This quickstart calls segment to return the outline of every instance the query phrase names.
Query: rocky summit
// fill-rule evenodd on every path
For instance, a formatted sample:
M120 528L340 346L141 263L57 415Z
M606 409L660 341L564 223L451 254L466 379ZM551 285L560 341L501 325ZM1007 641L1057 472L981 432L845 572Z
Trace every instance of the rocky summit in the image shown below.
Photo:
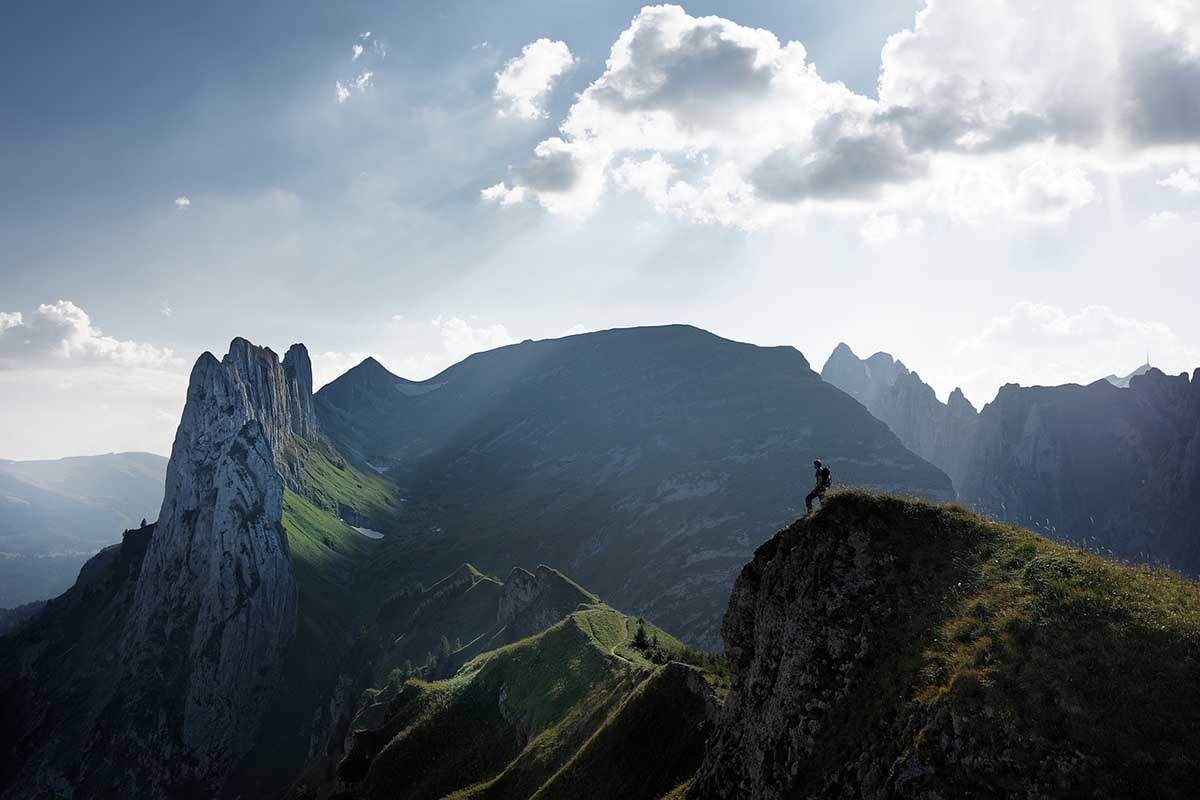
M688 798L1092 797L1192 797L1200 767L1200 587L1169 572L1123 567L1021 530L983 520L963 510L852 491L839 493L816 515L782 530L759 548L736 582L722 628L733 675L732 687Z
M840 342L822 368L821 377L859 400L875 417L886 423L909 449L943 469L951 478L956 488L961 486L977 423L977 411L957 387L944 404L938 400L934 391L900 361L887 353L879 352L866 359L859 359L846 344Z

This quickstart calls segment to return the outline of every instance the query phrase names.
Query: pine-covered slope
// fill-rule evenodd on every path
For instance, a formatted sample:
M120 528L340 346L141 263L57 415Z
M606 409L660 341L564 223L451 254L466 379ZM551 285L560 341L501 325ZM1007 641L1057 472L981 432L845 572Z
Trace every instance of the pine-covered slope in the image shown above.
M815 516L786 528L760 547L736 583L722 629L734 681L689 798L870 797L1192 797L1200 776L1200 586L1168 572L1122 566L1013 527L988 522L955 506L937 506L859 492L839 492Z
M789 347L765 348L733 342L685 325L608 331L516 345L474 355L426 382L415 383L391 375L370 359L319 391L315 404L321 425L343 451L393 477L426 520L413 539L448 570L464 559L496 571L515 563L552 562L604 597L614 597L699 644L716 645L716 629L733 576L751 552L751 531L776 526L795 516L812 484L812 458L830 463L839 482L928 497L949 498L953 489L944 473L911 453L858 403L817 376L800 353Z

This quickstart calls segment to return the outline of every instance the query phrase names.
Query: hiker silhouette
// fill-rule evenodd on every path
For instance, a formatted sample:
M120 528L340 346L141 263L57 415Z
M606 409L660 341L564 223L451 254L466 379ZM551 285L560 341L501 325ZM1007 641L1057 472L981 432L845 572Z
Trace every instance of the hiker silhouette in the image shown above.
M831 470L818 459L813 461L816 482L814 488L805 498L806 513L811 513L813 501L817 499L821 500L823 505L823 498L825 493L831 484Z

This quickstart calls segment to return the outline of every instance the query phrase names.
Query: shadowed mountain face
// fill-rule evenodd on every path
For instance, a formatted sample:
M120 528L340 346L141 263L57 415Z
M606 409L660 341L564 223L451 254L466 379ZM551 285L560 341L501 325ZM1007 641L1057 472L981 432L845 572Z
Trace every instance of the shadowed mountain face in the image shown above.
M947 404L938 400L933 389L922 381L917 373L909 371L903 363L886 353L877 353L866 359L860 359L843 343L836 347L822 370L821 377L856 398L877 418L886 423L910 450L946 471L957 487L961 484L977 419L977 412L959 389L952 391Z
M947 499L953 491L944 473L906 450L889 430L846 394L818 378L800 353L788 347L764 348L729 341L688 326L610 331L516 345L473 356L428 381L416 383L397 378L369 359L320 391L315 399L320 424L342 450L394 478L410 503L420 505L424 528L413 534L442 543L448 563L470 559L490 569L537 561L559 565L605 597L614 597L697 643L715 647L717 625L733 576L752 549L752 531L776 525L802 511L802 499L812 485L812 458L829 462L837 482Z
M85 560L107 546L121 540L121 531L138 527L141 519L155 520L161 503L167 459L148 453L119 453L41 461L0 461L0 609L58 595L71 586Z
M1124 558L1168 564L1191 574L1200 573L1200 403L1200 371L1189 380L1187 375L1169 376L1155 369L1131 379L1128 390L1101 380L1087 386L1031 387L1005 386L980 415L979 427L960 494L964 501L989 514L1062 538L1111 551Z
M1111 376L1086 386L1026 387L1006 385L978 415L957 389L946 405L937 400L932 389L890 356L882 353L860 361L846 345L839 345L823 369L822 377L854 395L878 418L887 423L907 446L950 472L961 501L994 517L1139 562L1165 563L1192 574L1200 573L1200 538L1197 525L1200 503L1200 393L1195 378L1169 376L1145 365L1122 379Z

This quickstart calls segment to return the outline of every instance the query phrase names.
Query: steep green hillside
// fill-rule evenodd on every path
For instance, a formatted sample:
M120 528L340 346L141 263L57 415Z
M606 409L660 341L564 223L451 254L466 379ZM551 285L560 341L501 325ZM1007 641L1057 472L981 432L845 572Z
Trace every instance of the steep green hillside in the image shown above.
M1200 765L1200 587L1170 572L1126 567L1045 539L1026 530L987 521L958 507L932 505L862 492L840 492L814 517L797 522L760 547L737 581L722 631L734 672L733 688L691 797L745 797L873 795L902 796L1194 796Z
M586 605L539 634L476 656L449 678L430 682L394 672L383 688L365 693L352 726L355 744L338 768L338 778L350 788L348 797L477 798L578 797L580 785L611 786L615 797L658 798L686 779L696 769L717 701L703 670L675 662L659 667L629 642L637 635L638 621L601 604ZM690 655L676 640L655 630L664 658ZM310 774L300 793L326 794L317 774Z
M281 776L296 774L311 757L309 728L315 725L324 737L334 734L347 709L336 707L338 697L349 704L360 689L370 684L373 647L363 633L388 588L380 583L374 592L363 590L364 578L372 572L375 557L387 546L386 539L371 539L353 528L351 523L386 533L400 524L402 506L389 483L378 476L363 472L325 445L296 440L300 479L295 489L284 492L283 523L299 589L299 610L296 635L290 651L295 654L277 702L268 713L258 752L242 768L231 783L252 792L279 785ZM334 697L334 705L324 698Z

